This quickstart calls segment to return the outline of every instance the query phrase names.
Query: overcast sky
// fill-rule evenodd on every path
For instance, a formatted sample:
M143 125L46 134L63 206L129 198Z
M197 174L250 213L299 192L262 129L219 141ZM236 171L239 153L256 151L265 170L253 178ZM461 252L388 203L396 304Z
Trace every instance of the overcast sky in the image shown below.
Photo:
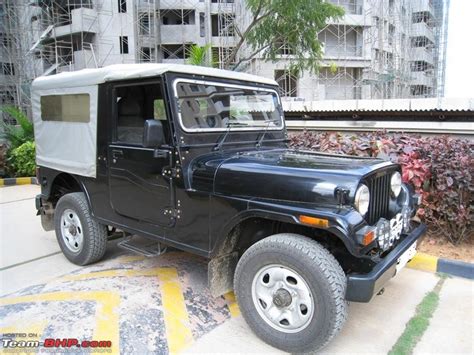
M467 97L474 98L474 0L451 0L449 14L448 37L446 78L445 97Z

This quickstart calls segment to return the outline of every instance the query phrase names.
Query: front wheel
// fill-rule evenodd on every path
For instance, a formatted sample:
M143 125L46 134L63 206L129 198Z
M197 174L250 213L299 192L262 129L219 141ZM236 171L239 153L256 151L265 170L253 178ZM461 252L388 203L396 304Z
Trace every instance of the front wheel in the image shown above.
M263 340L274 347L293 353L316 351L326 346L342 327L347 316L347 304L345 300L346 278L341 266L329 252L317 242L303 236L294 234L276 234L260 241L250 247L239 260L234 279L234 288L239 306L246 321L253 331Z

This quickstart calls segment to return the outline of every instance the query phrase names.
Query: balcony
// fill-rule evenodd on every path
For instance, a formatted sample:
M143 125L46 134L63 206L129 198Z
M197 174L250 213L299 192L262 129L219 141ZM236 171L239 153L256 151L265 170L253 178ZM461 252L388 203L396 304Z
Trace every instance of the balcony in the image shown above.
M190 43L194 42L196 38L196 34L199 34L199 27L195 24L191 25L160 25L161 37L161 43L163 44L186 43L186 42Z
M410 50L411 54L410 57L411 61L423 61L432 65L434 64L434 60L433 51L429 50L424 47L416 47L418 48L413 48Z
M430 0L418 0L416 1L411 1L411 10L413 13L420 12L429 12L433 15L434 11Z
M323 45L323 57L326 59L351 58L354 57L358 58L362 57L363 48L362 46L348 45L341 44L339 45Z
M420 23L416 23L412 24L410 35L413 37L425 37L429 39L432 43L435 43L434 30L428 26L425 22L418 22Z
M54 27L51 36L53 38L57 38L69 35L71 34L84 32L91 33L97 33L98 31L97 11L95 9L83 8L79 8L71 11L69 23L64 24L60 26Z
M430 87L434 87L434 77L431 73L426 71L426 72L421 71L419 72L411 72L410 77L411 75L411 85L420 85Z
M200 0L187 0L185 1L180 1L179 8L190 9L194 9L199 6ZM177 4L176 0L159 0L159 5L160 9L176 9L177 5ZM146 0L141 0L142 3L146 3L148 1ZM153 0L147 0L152 3L155 1Z

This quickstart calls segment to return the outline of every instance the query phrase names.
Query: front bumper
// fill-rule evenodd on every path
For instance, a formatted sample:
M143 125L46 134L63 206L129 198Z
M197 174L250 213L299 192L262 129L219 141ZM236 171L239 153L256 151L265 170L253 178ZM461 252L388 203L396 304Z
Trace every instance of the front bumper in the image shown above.
M426 226L420 223L409 235L405 236L401 242L380 262L374 267L370 273L364 274L349 274L347 277L347 281L346 300L354 302L369 302L375 294L379 292L384 286L396 273L397 262L401 255L406 251L421 237L426 233Z

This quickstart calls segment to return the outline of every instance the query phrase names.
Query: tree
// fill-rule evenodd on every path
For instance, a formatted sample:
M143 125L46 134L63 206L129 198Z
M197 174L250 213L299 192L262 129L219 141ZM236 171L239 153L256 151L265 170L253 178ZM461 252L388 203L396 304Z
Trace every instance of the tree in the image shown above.
M225 62L224 67L228 69L236 69L259 54L265 61L275 61L282 53L282 46L286 46L284 54L290 54L288 58L290 68L296 72L306 70L316 73L322 54L321 44L318 38L318 34L326 25L329 19L336 20L344 15L344 9L323 0L246 0L246 6L251 15L250 21L242 29L235 23L233 28L237 38L237 43Z
M201 66L215 67L213 62L212 57L209 53L210 52L211 44L208 44L204 46L199 46L194 44L190 48L187 53L188 59L187 57L186 64Z

